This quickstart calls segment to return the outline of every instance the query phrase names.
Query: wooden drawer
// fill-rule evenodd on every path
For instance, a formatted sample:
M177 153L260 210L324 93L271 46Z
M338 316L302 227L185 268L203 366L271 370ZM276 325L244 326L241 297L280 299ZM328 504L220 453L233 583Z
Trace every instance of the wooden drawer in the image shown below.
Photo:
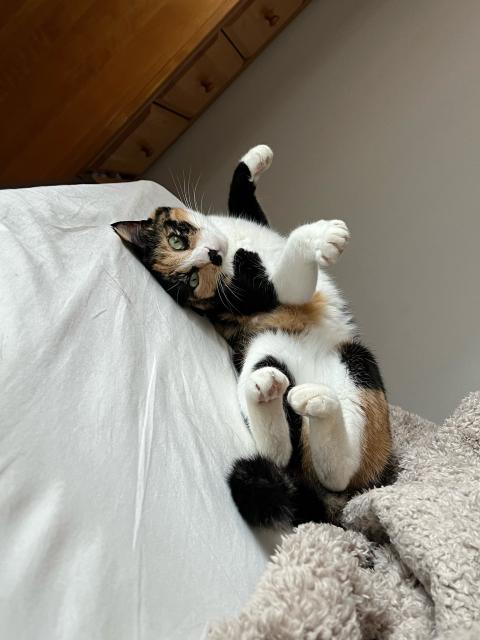
M188 120L156 105L151 105L145 117L135 129L120 144L106 159L95 165L95 170L128 174L136 176L142 174L152 163L188 126Z
M237 74L243 66L243 59L227 39L224 34L220 32L211 45L198 56L189 67L173 85L155 101L187 117L193 117L209 104Z
M306 2L302 0L254 0L242 13L224 27L223 30L245 58L249 58L255 54L299 11Z

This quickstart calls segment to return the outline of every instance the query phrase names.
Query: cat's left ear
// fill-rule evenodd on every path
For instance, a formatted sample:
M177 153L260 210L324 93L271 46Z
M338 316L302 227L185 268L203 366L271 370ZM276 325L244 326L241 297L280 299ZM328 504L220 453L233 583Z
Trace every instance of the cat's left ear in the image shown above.
M152 226L152 219L147 220L133 221L122 221L114 223L111 225L114 231L126 242L140 249L145 249L147 242L147 235Z

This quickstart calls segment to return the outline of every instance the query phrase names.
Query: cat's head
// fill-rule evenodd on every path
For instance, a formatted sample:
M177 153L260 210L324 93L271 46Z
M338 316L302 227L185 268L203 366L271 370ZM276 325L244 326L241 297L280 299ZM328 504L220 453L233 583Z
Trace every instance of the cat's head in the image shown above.
M229 276L229 267L226 263L228 247L227 239L207 216L190 210L179 208L159 207L147 220L117 222L111 226L132 251L152 273L165 289L178 303L202 309L208 308L208 301L215 296L220 279Z

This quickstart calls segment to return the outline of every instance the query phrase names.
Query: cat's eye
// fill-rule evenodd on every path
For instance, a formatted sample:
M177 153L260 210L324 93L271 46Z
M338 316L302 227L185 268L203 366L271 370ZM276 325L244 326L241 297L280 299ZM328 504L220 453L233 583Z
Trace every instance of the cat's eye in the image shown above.
M173 235L168 238L169 245L176 251L185 250L187 245L185 240L184 240L179 236Z
M198 272L193 272L190 277L189 279L189 283L190 287L194 289L195 288L198 286L199 282L199 277Z

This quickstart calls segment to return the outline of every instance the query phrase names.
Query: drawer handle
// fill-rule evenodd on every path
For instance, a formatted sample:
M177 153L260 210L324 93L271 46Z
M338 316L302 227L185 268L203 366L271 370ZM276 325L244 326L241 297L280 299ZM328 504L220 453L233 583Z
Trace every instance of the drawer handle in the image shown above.
M268 23L270 27L272 27L276 25L280 19L280 16L272 11L268 11L268 12L264 14L264 18Z
M210 81L206 80L202 80L204 81L201 81L201 86L206 94L210 93L214 88L214 83Z
M153 156L154 154L154 150L149 146L145 144L142 144L140 147L140 151L144 154L146 158L149 158Z

